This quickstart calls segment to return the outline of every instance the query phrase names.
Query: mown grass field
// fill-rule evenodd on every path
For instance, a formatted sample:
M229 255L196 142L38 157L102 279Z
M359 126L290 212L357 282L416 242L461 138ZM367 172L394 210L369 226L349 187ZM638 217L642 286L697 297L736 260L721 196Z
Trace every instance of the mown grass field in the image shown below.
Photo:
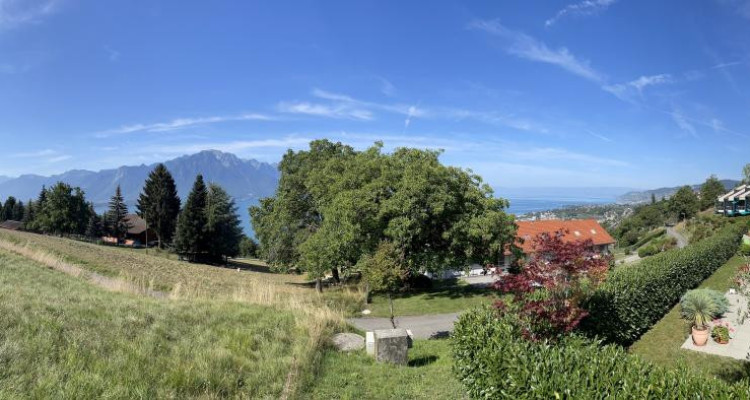
M319 377L309 391L309 398L318 399L460 399L467 398L460 383L452 372L452 359L448 340L417 340L409 353L409 364L405 366L395 366L377 363L363 351L352 353L342 353L328 350L323 359Z
M108 291L40 264L0 250L0 398L280 398L284 392L287 379L295 364L305 358L308 334L304 325L297 324L295 313L266 306L220 301L158 299Z
M742 361L729 358L705 354L679 348L689 335L689 327L680 316L680 308L678 304L634 344L630 347L629 351L657 364L674 368L685 366L701 374L731 381L736 381L743 378L750 378L750 365ZM746 262L742 256L735 256L702 283L699 287L704 288L709 288L725 292L731 287L733 278L738 268Z
M491 304L498 298L496 292L491 289L470 286L464 282L452 285L440 286L427 290L395 295L393 299L395 316L401 316L435 314L461 312L485 304ZM371 312L370 317L390 317L389 301L385 295L376 295L371 298L371 303L367 307Z

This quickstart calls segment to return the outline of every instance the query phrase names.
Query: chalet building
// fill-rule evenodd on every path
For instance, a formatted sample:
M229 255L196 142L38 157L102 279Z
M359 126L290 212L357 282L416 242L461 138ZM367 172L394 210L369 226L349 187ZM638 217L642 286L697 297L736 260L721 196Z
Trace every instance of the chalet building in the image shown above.
M740 185L727 193L717 198L716 205L716 213L731 216L750 215L750 185Z
M593 244L591 248L594 252L605 254L609 253L615 241L611 236L596 220L590 219L584 220L550 220L528 221L517 221L516 244L526 256L534 253L534 239L541 234L545 233L553 235L560 231L564 231L562 239L566 242L570 242L591 240ZM504 268L508 268L514 260L510 251L505 251Z
M124 219L124 221L129 227L124 240L119 243L126 246L136 247L151 246L157 242L157 235L152 229L147 227L147 222L136 214L127 214ZM111 237L105 237L101 239L106 243L118 244L117 238Z

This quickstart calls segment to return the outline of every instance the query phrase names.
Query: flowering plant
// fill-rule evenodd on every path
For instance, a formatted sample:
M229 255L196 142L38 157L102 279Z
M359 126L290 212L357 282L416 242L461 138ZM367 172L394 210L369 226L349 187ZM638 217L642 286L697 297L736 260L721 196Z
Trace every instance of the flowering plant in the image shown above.
M567 242L563 240L564 231L560 231L552 235L544 233L534 239L534 252L519 273L508 275L495 282L494 289L513 295L513 300L509 302L498 301L496 308L503 314L512 313L518 318L523 336L531 340L553 339L576 328L588 313L581 305L585 299L605 278L609 268L610 256L601 257L591 250L594 244L591 240L585 241Z

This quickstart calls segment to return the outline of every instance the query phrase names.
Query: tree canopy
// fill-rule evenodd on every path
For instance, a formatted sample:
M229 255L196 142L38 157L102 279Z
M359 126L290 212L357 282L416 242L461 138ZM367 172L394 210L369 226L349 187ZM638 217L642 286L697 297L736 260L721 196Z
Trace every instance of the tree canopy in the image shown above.
M171 174L163 164L159 164L150 172L146 181L142 192L139 197L137 205L137 212L139 216L145 220L157 235L159 248L163 248L165 244L171 243L176 227L177 219L180 209L180 199L177 194L176 184Z
M206 206L207 190L202 175L198 175L196 179L183 209L179 215L177 225L177 229L175 239L175 246L178 253L185 255L192 261L195 261L206 249L205 231L206 219L205 210Z
M382 152L382 142L358 152L349 146L324 140L312 141L308 150L287 152L279 165L281 176L275 197L262 199L259 205L250 209L253 226L260 243L262 257L274 266L286 268L294 266L304 269L313 277L320 277L328 270L354 266L365 256L374 254L381 242L389 242L409 271L437 271L449 267L459 267L468 262L498 263L506 244L512 244L515 228L512 217L504 212L509 202L494 197L491 188L483 183L480 177L466 170L441 164L438 151L400 148L389 154Z
M125 237L129 228L125 218L128 212L127 206L122 195L119 184L116 188L115 194L111 198L109 204L109 210L107 214L107 218L108 228L111 234L116 238L121 239Z
M668 206L669 211L680 220L691 218L696 215L700 208L699 200L691 187L686 185L682 187L669 199Z
M700 192L700 206L701 210L706 210L714 205L718 197L725 193L726 190L724 186L721 182L715 175L711 175L704 183L701 187Z

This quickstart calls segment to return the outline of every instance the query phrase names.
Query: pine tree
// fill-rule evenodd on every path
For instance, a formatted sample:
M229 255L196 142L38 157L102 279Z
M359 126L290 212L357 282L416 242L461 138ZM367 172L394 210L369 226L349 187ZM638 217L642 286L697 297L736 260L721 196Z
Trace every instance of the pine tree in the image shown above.
M92 239L96 239L101 237L103 233L103 229L102 218L96 213L94 209L93 204L89 203L89 210L90 216L87 225L85 234L88 238Z
M13 210L16 204L16 200L13 196L9 196L0 210L0 221L13 220Z
M35 229L34 222L35 218L36 204L32 200L28 200L24 209L24 213L22 219L21 218L22 224L22 229L28 231L34 231Z
M206 249L205 231L206 221L206 215L205 211L207 198L207 190L202 175L198 174L184 207L178 217L177 227L175 241L175 245L177 252L188 257L189 260L194 261L199 258Z
M144 219L157 234L159 248L163 248L165 244L170 243L172 240L177 222L177 218L180 211L180 200L177 194L175 182L171 174L163 164L159 164L155 168L149 175L145 183L143 190L138 199L137 210L138 215Z
M21 201L17 201L13 207L11 212L12 216L11 219L16 221L20 221L23 219L24 211L24 203Z
M205 210L206 218L206 225L205 229L206 237L206 244L210 259L214 261L223 261L225 257L234 257L238 255L240 242L243 236L240 221L234 201L223 188L216 184L211 184L208 191Z
M109 227L113 236L119 240L124 238L129 228L125 220L128 211L122 195L120 186L118 185L115 193L110 200L109 204L108 219Z

